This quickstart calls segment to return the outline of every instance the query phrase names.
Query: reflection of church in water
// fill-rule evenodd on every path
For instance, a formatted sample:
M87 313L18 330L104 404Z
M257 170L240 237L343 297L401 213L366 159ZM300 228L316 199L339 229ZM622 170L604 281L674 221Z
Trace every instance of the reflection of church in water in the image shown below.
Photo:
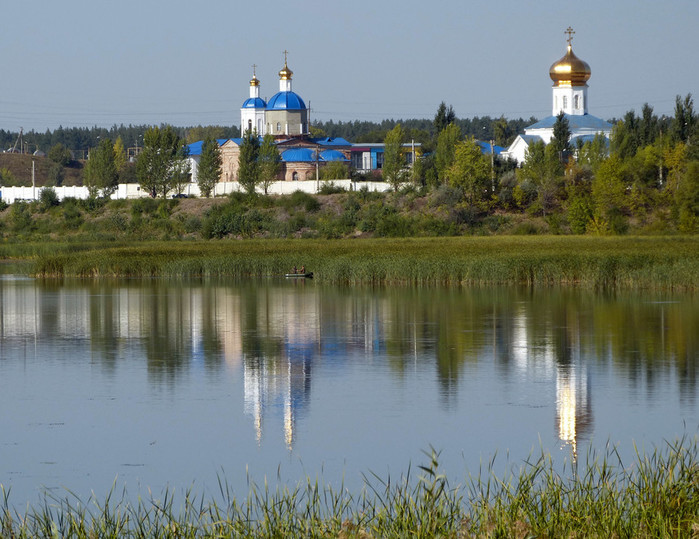
M580 331L576 330L574 320L548 327L543 333L537 331L536 339L531 338L532 329L526 313L522 311L514 318L513 359L518 367L538 378L555 379L555 391L556 407L555 426L559 440L571 448L573 459L577 460L577 446L579 441L588 439L592 432L593 420L589 372L581 353Z
M291 451L295 438L297 417L306 410L310 395L312 362L317 353L319 338L319 312L312 295L301 295L291 293L275 295L274 309L260 314L265 320L258 320L258 328L267 327L269 341L277 338L278 348L274 354L255 349L244 355L244 411L253 418L257 442L262 443L265 423L282 417L285 444Z

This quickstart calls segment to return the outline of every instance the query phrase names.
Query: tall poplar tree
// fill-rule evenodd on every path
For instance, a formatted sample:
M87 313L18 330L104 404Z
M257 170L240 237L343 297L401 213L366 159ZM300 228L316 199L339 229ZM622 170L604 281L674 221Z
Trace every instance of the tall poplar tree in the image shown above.
M280 154L274 141L274 137L270 134L264 136L259 152L259 156L258 160L259 166L260 182L263 187L265 195L266 195L271 184L276 181L281 168Z
M238 181L241 186L250 194L254 194L260 175L258 159L260 147L259 139L255 131L246 130L240 147L239 158Z
M114 159L113 145L110 139L106 138L101 140L97 148L90 151L89 158L84 169L84 184L87 186L90 197L95 198L101 192L102 196L108 196L116 190L118 183L118 175Z
M405 164L405 159L403 153L404 132L400 123L387 133L384 142L384 153L383 176L384 180L391 184L396 192L403 179L403 171Z
M457 144L462 138L462 131L455 123L451 123L443 129L438 136L437 140L437 144L435 152L435 165L437 172L438 178L441 183L448 183L449 172L454 162L455 149Z
M144 136L144 144L143 149L139 155L136 166L138 179L142 188L154 198L160 194L165 198L168 192L172 187L173 173L179 173L185 156L182 151L183 142L171 126L166 126L162 128L154 127L147 130Z
M197 180L201 194L205 197L209 197L221 175L222 160L219 147L217 141L211 137L207 137L202 144L202 149L199 164L197 170Z

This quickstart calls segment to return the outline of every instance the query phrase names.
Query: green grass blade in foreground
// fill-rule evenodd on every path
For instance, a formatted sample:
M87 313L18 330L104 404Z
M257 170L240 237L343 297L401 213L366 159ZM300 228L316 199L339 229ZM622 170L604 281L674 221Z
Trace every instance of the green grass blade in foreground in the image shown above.
M131 503L125 491L117 499L115 484L101 503L94 495L85 504L69 492L64 499L47 494L42 505L28 508L23 515L12 508L9 491L2 487L0 531L4 537L405 537L689 537L699 532L699 462L698 439L685 436L647 453L637 452L635 460L627 467L622 463L616 447L609 447L601 456L590 450L571 470L556 471L552 457L542 451L500 477L494 473L495 456L463 485L452 487L439 468L439 453L432 448L426 454L428 462L417 467L421 474L413 479L411 468L396 481L370 472L365 475L365 489L353 496L343 487L336 491L309 477L294 487L270 488L266 481L262 488L250 480L248 496L238 500L223 476L219 477L219 499L206 500L188 488L178 503L172 490Z

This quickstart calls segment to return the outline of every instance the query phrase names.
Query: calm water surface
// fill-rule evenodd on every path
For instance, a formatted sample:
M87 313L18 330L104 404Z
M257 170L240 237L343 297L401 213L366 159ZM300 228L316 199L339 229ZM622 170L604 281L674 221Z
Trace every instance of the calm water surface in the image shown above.
M694 436L699 425L699 303L693 295L642 292L612 293L554 289L480 288L463 290L439 288L346 288L323 286L311 281L81 281L49 282L4 275L0 283L0 480L15 505L36 504L43 491L64 497L68 489L85 499L93 491L101 500L114 483L134 495L193 488L196 493L215 496L221 475L239 496L247 495L248 481L293 484L306 476L357 491L364 472L393 477L426 460L422 452L432 446L442 451L441 462L447 475L458 483L497 453L503 469L544 448L561 464L609 443L617 445L623 458L631 462L635 444L645 449L685 434Z

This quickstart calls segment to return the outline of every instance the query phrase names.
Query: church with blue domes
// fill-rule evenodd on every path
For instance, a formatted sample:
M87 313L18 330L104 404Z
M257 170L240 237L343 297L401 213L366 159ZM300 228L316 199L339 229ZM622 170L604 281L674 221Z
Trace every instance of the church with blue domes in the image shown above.
M289 69L285 52L285 60L284 67L279 72L279 91L270 98L268 102L260 97L260 82L254 70L250 85L250 96L244 102L241 108L241 134L248 130L254 131L260 136L270 134L276 137L286 137L303 136L309 134L309 111L303 99L292 90L292 80L293 72Z

